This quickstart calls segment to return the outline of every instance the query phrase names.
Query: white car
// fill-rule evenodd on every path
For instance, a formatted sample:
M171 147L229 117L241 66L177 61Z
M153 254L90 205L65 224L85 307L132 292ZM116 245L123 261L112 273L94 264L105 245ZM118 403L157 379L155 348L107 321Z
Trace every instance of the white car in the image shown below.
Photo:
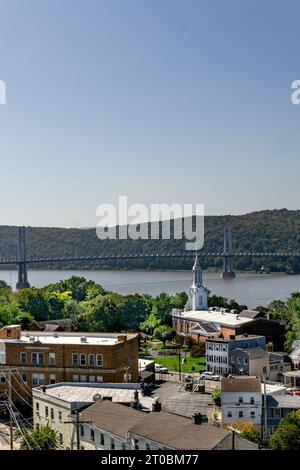
M220 380L220 376L211 372L206 372L208 371L204 372L200 375L200 379L209 380L213 380L217 381Z
M155 364L155 372L158 373L168 373L168 369L165 367L158 364Z

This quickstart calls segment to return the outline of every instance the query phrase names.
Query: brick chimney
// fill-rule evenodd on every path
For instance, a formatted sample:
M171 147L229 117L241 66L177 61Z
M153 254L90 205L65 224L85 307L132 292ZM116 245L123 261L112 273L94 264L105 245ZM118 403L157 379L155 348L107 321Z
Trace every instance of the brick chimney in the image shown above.
M117 341L119 342L123 342L127 341L127 335L118 335L117 337Z
M161 410L161 404L158 399L158 397L153 404L152 402L152 412L160 412Z

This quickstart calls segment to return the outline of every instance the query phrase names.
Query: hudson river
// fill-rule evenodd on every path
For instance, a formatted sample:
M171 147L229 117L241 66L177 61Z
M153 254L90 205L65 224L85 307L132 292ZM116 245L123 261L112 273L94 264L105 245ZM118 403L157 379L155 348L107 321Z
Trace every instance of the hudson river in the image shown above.
M30 286L41 287L75 275L84 277L101 284L104 288L124 294L135 293L148 293L154 295L164 292L171 293L187 290L191 283L191 272L168 271L107 271L75 270L69 271L59 270L35 271L28 272ZM232 298L250 308L260 305L266 305L274 299L285 299L293 292L300 291L300 275L289 276L282 274L238 274L235 279L223 280L218 273L203 273L203 282L210 290L212 294L221 295L230 299ZM17 271L0 271L0 279L4 280L15 289L17 277Z

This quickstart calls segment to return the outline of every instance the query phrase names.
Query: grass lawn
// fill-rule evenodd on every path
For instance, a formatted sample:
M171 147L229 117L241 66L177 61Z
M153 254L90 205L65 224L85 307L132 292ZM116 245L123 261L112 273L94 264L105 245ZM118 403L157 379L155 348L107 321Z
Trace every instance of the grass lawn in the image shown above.
M184 373L199 372L197 371L205 369L206 365L206 360L205 356L197 358L190 357L186 357L186 363L184 364L181 363L181 372ZM175 371L175 372L179 370L179 366L178 355L177 357L155 358L155 363L163 366L167 367L170 372ZM181 358L182 359L183 355Z

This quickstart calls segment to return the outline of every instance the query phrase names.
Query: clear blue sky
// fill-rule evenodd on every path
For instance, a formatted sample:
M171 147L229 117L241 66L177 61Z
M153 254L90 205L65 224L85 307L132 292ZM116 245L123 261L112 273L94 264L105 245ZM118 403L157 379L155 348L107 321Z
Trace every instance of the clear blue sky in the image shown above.
M41 226L83 226L96 224L95 208L102 202L114 203L119 195L128 195L130 202L204 203L206 214L234 214L269 208L299 208L300 192L300 106L291 105L291 82L300 78L299 42L300 1L250 0L45 0L0 0L0 78L7 84L7 105L0 105L0 145L1 165L0 180L1 224L21 224Z

